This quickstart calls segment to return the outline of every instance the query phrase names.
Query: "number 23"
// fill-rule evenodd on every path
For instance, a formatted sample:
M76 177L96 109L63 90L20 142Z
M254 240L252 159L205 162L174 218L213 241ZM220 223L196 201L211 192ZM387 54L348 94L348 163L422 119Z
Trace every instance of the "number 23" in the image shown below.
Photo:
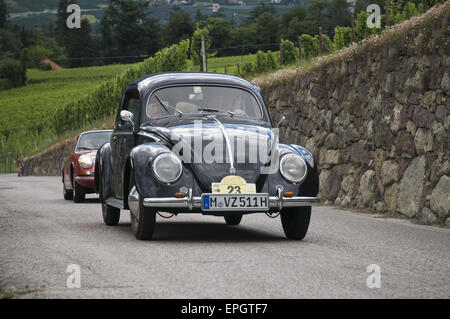
M228 191L230 194L233 193L241 193L241 187L239 186L231 186L231 185L227 187Z

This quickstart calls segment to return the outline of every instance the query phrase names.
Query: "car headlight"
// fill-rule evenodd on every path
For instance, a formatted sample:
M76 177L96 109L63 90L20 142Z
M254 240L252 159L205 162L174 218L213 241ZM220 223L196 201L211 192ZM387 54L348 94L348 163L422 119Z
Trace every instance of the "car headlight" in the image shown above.
M306 164L304 160L301 156L294 154L290 154L283 156L280 162L280 170L283 177L290 182L295 183L299 183L303 181L306 177L307 173L307 168Z
M171 153L165 153L158 156L153 162L152 167L154 174L159 181L163 183L172 183L178 180L181 175L182 171L182 163L178 157Z
M79 157L78 161L80 166L85 169L93 167L92 166L94 161L93 160L89 155L83 155Z

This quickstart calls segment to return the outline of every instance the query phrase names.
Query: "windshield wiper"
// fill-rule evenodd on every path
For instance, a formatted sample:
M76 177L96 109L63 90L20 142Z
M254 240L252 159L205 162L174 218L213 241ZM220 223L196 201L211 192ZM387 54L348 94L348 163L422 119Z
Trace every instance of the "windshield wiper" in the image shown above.
M217 109L211 108L200 108L197 110L201 111L212 112L219 113L223 111ZM230 114L232 117L236 115L234 112L230 111L226 111L226 113Z
M217 112L217 113L221 112L220 110L212 108L201 108L197 109L200 111L211 112Z
M178 112L179 115L183 115L183 113L181 111L174 107L164 103L155 93L154 95L157 100L161 105L162 106L163 106L166 111L170 114L169 109L168 111L168 107L169 107L173 109L177 112Z

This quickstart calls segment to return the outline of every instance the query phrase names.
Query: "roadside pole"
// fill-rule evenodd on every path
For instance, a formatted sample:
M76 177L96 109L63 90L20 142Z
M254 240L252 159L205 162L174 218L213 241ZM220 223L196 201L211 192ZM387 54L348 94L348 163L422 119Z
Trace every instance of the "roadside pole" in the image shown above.
M282 66L284 61L283 60L283 46L281 42L280 45L280 66Z
M207 72L206 55L205 42L204 37L205 36L201 35L201 51L203 66L203 72Z
M302 55L302 40L300 35L298 38L298 42L299 56L299 60L302 60L303 56Z

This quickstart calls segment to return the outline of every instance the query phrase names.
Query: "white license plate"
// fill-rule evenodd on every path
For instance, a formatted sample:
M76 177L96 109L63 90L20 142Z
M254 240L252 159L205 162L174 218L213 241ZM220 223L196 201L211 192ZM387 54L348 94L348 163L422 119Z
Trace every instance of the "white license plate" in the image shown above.
M269 206L269 199L268 194L202 194L202 207L203 211L240 211L238 210L247 211L267 211Z

